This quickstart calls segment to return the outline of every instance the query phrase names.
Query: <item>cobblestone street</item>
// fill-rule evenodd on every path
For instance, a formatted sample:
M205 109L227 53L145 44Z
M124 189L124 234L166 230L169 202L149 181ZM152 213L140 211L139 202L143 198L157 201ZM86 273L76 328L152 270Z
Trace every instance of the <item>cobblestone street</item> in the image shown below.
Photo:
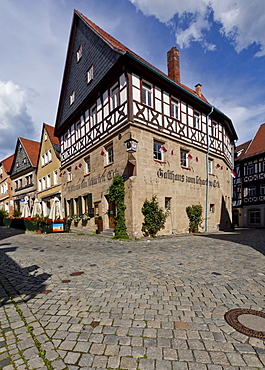
M150 240L122 241L105 238L97 235L81 235L76 233L39 235L32 233L24 233L5 227L0 227L0 350L0 369L8 370L37 369L122 369L167 370L265 370L265 342L260 339L252 338L238 332L225 322L224 315L228 310L235 308L246 308L265 312L265 231L248 229L197 235L182 235Z

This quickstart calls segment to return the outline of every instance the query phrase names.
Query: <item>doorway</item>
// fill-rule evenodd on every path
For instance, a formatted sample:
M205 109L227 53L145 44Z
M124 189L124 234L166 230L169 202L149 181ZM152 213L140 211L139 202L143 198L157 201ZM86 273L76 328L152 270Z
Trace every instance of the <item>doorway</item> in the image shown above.
M115 202L110 202L108 203L109 205L108 213L109 219L109 228L113 228L114 230L115 226L115 219L116 211Z

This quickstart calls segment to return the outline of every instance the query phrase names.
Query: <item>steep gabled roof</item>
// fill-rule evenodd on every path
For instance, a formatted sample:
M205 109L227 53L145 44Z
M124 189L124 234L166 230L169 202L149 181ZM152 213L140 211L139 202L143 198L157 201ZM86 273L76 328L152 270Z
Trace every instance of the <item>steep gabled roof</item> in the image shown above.
M57 156L58 158L60 154L60 142L58 138L59 137L54 136L54 132L55 128L54 127L49 125L45 123L42 125L44 126L48 134L54 149Z
M260 154L265 153L265 123L263 123L259 128L257 132L247 149L245 153L244 158L246 158L254 156Z
M35 167L37 166L37 162L40 148L40 143L35 141L23 138L18 138L23 146L27 154L32 166Z
M113 48L117 51L123 54L127 52L135 57L145 64L149 66L153 69L157 71L161 74L169 78L166 74L158 69L138 55L127 47L121 43L94 23L77 10L73 11L88 25L93 29L95 33L111 46ZM197 97L199 97L195 90L189 88L180 82L179 85ZM207 99L201 94L200 98L206 102L208 103Z
M236 145L235 152L235 161L240 160L243 158L245 153L249 146L251 142L251 140L248 141L237 146Z
M9 174L11 170L12 165L14 157L14 154L12 154L12 155L1 161L4 168L7 174Z

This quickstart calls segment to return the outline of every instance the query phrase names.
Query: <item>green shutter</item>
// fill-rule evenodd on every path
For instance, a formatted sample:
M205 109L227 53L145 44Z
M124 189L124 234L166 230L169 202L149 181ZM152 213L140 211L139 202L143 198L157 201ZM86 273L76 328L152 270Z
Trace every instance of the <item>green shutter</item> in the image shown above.
M74 201L72 197L69 202L69 208L70 212L69 210L70 215L73 215L74 213Z
M78 211L79 215L82 215L83 211L82 213L82 198L80 195L78 198L78 209L79 213Z
M89 209L93 208L92 197L92 193L90 193L87 195L88 203L88 209Z
M68 216L67 207L67 202L65 198L64 199L64 214L66 218Z

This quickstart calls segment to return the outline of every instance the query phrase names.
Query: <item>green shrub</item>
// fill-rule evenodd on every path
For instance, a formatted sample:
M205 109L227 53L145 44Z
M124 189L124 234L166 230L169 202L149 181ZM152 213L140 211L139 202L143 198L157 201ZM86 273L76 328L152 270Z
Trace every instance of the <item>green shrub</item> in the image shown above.
M144 215L144 221L142 225L142 230L145 236L149 236L156 237L157 232L161 229L164 228L166 219L168 215L168 212L164 212L163 208L159 206L156 195L153 195L150 201L146 199L141 210L143 215Z
M186 207L186 212L189 219L189 232L191 233L195 233L199 231L199 226L201 225L202 221L202 213L203 209L201 205L194 205Z
M8 217L8 212L4 210L0 210L0 218L3 219L7 217Z
M115 217L115 237L118 238L129 238L127 231L125 217L125 211L126 207L124 203L125 196L125 192L124 179L119 175L118 175L113 178L113 183L110 187L108 197L109 195L109 201L114 202L115 202L116 206L117 215Z
M21 212L19 212L19 211L15 209L13 213L13 216L16 217L20 217L21 216Z

